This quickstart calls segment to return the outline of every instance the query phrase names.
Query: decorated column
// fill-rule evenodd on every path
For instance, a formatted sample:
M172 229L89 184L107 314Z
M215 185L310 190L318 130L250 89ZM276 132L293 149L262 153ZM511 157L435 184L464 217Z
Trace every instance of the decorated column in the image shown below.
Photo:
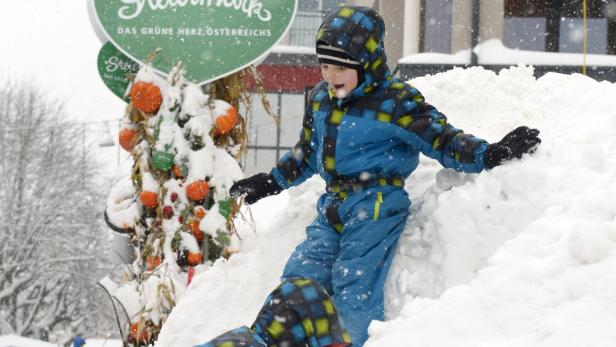
M119 0L90 0L90 11L95 30L106 43L99 55L99 70L105 83L114 93L128 102L118 139L120 146L130 153L133 163L131 175L119 181L111 189L105 208L105 221L114 232L122 234L130 244L130 254L125 255L126 265L122 281L105 280L103 285L121 306L130 326L120 326L125 342L134 346L151 344L173 308L195 275L204 271L217 259L227 258L237 251L239 239L234 231L233 220L239 208L236 201L229 198L228 191L232 184L243 177L240 160L246 149L246 116L238 113L240 100L249 101L243 82L247 76L254 77L254 69L249 66L264 55L288 30L296 8L296 0L249 1L131 2Z

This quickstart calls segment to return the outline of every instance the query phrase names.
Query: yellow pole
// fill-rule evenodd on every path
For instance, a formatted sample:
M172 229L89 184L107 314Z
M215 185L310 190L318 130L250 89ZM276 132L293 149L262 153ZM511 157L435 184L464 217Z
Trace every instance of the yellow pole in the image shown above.
M582 74L586 76L586 66L587 44L588 39L587 34L587 0L583 0L583 31L584 29L583 36L583 55Z

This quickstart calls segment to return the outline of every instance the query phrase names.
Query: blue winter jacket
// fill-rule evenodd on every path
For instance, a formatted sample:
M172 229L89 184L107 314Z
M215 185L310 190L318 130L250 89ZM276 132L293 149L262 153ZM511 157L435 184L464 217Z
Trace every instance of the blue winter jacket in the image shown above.
M322 81L310 92L299 141L293 150L284 155L272 172L277 183L284 188L298 185L317 172L330 185L332 180L361 179L406 179L418 165L420 152L440 162L444 167L466 172L479 172L484 169L483 156L487 142L452 126L444 115L428 103L416 88L393 77L386 64L386 55L384 49L384 21L373 9L358 7L340 7L336 14L325 19L317 33L317 43L325 43L343 49L362 64L363 79L358 87L343 99L339 99L329 90L326 82Z

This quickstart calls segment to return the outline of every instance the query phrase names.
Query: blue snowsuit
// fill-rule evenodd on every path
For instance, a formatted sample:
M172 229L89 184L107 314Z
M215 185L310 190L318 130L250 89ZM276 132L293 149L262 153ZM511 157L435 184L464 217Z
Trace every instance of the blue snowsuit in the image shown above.
M383 43L384 35L384 22L377 12L369 8L357 7L342 7L324 20L317 34L317 41L342 49L362 64L360 85L344 98L339 100L329 89L324 80L310 92L299 141L293 150L283 156L271 173L282 189L297 186L317 172L326 182L327 190L318 201L318 217L307 229L307 239L297 247L286 264L282 278L302 277L313 279L322 285L333 297L343 323L353 339L353 346L361 346L367 338L367 328L371 320L384 320L383 288L399 238L409 213L410 200L403 186L405 180L418 165L420 152L440 162L444 167L466 172L479 172L484 169L483 154L488 145L486 141L465 133L449 124L446 117L426 102L418 90L392 76L387 66Z

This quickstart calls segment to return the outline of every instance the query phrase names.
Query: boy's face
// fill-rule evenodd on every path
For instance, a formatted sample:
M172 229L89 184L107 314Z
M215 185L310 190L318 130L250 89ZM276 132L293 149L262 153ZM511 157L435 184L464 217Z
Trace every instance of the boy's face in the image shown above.
M356 70L341 66L325 63L321 63L321 68L323 79L328 83L330 88L333 89L338 98L345 98L351 91L357 87L358 83L358 75Z

